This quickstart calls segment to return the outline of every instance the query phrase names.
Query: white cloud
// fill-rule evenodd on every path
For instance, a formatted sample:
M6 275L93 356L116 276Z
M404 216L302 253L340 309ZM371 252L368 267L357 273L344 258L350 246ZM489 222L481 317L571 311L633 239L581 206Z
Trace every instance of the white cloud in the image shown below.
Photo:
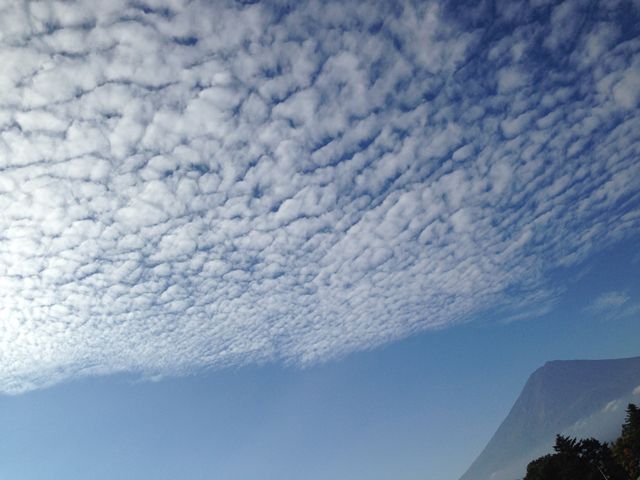
M598 296L586 309L591 312L607 319L612 320L632 317L640 315L640 304L632 301L632 298L627 291L613 291L606 292Z
M470 319L490 306L514 310L513 319L533 304L542 312L555 293L545 283L545 272L553 266L577 263L596 249L638 233L639 127L634 92L638 43L606 23L610 13L596 9L572 46L552 51L562 60L549 65L536 55L537 39L551 33L547 48L558 43L584 12L570 1L528 21L530 10L502 12L509 28L488 38L479 23L468 27L445 6L378 3L302 2L285 11L270 3L245 6L221 2L118 2L30 2L26 8L7 5L0 15L0 210L0 391L18 392L81 375L134 371L153 376L266 360L307 364Z
M594 301L594 305L598 308L618 307L628 302L630 298L626 292L614 292L608 292L601 295Z
M624 73L622 78L613 88L613 95L617 103L621 106L627 109L631 109L636 107L640 98L640 71L640 64L634 66Z
M507 67L499 71L498 76L498 91L501 93L509 93L528 84L530 80L529 76L518 67Z
M638 395L636 388L633 392L610 401L600 410L578 421L561 433L563 434L578 438L597 438L606 441L614 441L620 434L620 429L625 419L625 413L626 409L629 404L637 401L634 397Z

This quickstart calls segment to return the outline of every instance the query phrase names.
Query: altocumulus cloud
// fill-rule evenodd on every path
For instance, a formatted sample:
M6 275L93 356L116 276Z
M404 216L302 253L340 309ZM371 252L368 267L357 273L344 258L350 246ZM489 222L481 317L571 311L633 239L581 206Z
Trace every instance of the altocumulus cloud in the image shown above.
M255 4L227 1L6 2L0 13L0 392L15 393L84 375L134 371L146 375L182 374L197 369L269 361L306 365L423 331L466 321L492 305L515 309L554 298L544 274L552 267L573 265L594 250L637 234L640 224L640 123L639 2L468 2L268 2Z

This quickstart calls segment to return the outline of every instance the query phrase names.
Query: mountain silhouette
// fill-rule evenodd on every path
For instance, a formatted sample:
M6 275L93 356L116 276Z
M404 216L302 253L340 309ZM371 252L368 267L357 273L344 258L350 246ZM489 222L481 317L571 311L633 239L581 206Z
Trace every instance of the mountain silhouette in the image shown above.
M554 361L545 364L531 375L511 410L482 452L460 480L515 480L523 477L528 463L535 458L551 451L556 434L561 433L582 437L593 436L603 441L613 440L618 435L627 403L640 400L640 357L623 359Z

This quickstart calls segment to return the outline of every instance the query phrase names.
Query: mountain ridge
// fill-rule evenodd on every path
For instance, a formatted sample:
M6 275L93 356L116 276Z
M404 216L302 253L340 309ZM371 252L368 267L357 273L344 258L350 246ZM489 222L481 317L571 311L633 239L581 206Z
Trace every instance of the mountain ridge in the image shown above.
M460 480L512 480L522 477L529 461L550 450L556 434L566 431L581 422L588 422L589 418L602 412L612 402L616 402L616 408L610 412L611 422L619 421L623 415L618 405L625 398L634 396L634 391L640 384L640 357L599 360L558 360L548 361L531 374L510 411L482 451Z

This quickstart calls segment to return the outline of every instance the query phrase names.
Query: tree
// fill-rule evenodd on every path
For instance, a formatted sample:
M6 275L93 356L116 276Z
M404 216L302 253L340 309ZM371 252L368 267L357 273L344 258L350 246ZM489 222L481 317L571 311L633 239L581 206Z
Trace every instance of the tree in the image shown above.
M612 450L615 460L623 467L630 479L635 480L640 478L640 410L635 404L629 404L627 408L627 413L625 422L622 427L622 435L614 442Z
M625 422L622 426L622 433L610 449L608 443L602 443L593 438L579 440L557 434L554 449L555 453L543 456L529 463L524 480L640 480L640 410L635 404L629 404Z
M525 480L601 480L605 478L609 480L627 480L626 474L616 462L608 445L593 438L578 441L573 438L557 435L554 449L555 453L543 456L533 461L528 465Z

